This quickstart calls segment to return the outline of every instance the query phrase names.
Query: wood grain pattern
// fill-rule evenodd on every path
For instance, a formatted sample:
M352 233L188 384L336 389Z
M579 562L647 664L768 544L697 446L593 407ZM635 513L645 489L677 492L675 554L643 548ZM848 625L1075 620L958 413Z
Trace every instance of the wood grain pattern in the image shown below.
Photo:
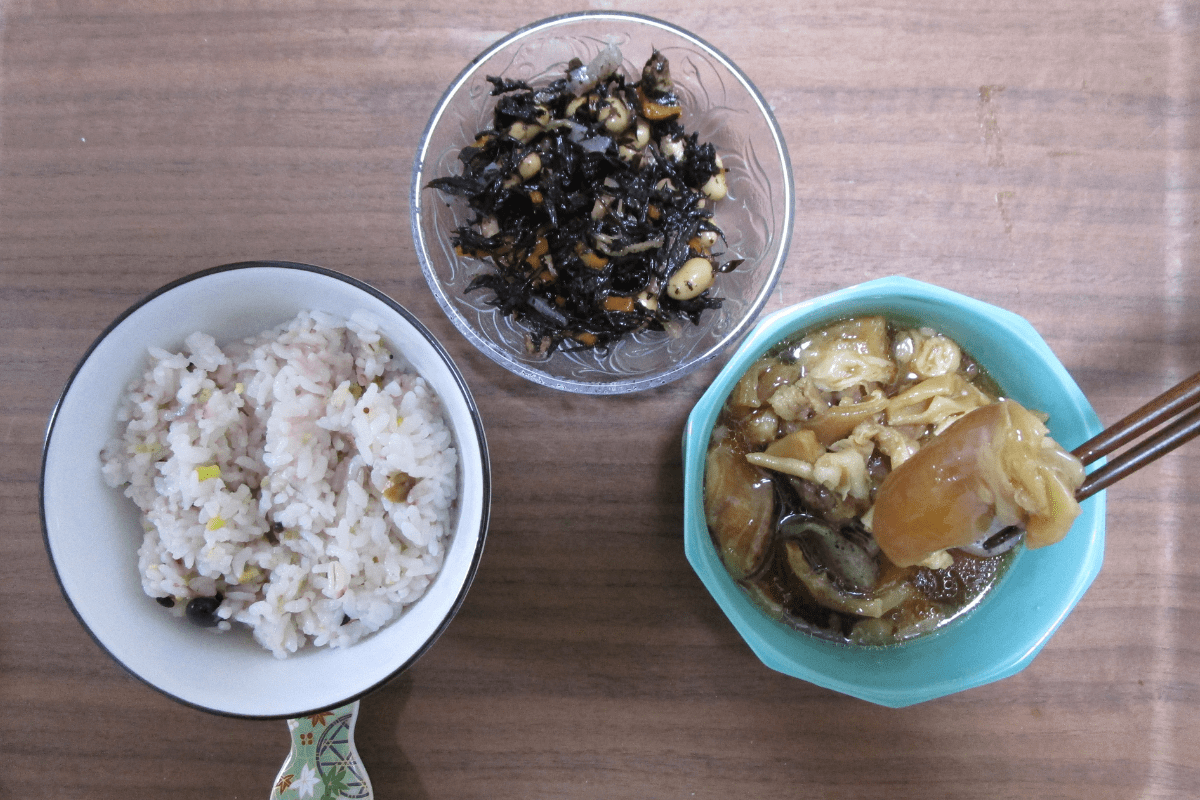
M760 796L832 798L1194 798L1200 795L1200 494L1200 448L1191 444L1109 490L1109 540L1104 570L1080 606L1029 668L1008 680L906 710L883 710L771 672L753 658L682 557L680 435L688 409L720 366L633 398L552 395L510 375L473 350L443 316L422 281L407 229L411 162L422 127L445 86L481 49L514 28L565 9L556 3L196 2L192 0L15 0L0 5L0 623L0 797L264 798L289 746L282 723L223 719L176 705L126 674L91 641L60 596L41 541L37 487L44 424L78 357L113 318L147 291L199 268L259 257L318 263L368 281L402 302L443 339L481 405L496 474L492 526L481 569L459 617L417 666L364 701L356 737L379 798L722 798ZM1045 336L1107 422L1197 369L1200 359L1200 7L1194 0L835 2L748 4L617 0L589 5L644 11L695 31L740 64L772 105L789 142L799 211L788 264L771 309L870 278L904 273L1020 312Z

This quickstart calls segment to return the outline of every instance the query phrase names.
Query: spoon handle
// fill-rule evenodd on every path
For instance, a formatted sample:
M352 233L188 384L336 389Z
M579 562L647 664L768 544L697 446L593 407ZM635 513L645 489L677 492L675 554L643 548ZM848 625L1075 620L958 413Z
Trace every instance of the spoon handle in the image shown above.
M353 732L359 709L359 701L312 715L286 720L291 737L291 750L273 785L269 800L299 800L303 798L323 798L327 800L373 800L373 793L369 778L354 743Z

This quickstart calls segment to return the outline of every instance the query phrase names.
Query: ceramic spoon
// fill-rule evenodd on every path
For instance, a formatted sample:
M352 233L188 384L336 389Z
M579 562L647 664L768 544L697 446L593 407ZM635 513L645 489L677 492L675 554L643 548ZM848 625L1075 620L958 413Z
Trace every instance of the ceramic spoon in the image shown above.
M369 778L354 743L353 732L359 709L359 701L309 716L288 719L287 723L291 736L291 750L273 785L269 800L299 800L306 797L315 800L373 800L373 793Z

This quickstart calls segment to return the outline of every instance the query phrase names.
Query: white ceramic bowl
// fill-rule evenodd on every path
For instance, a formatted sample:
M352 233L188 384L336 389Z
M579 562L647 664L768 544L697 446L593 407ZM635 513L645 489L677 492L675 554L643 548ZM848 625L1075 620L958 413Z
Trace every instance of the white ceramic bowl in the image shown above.
M768 104L747 76L719 51L695 35L669 23L639 14L600 11L561 15L536 22L507 36L481 54L452 82L431 117L416 151L410 202L413 238L425 277L442 308L461 333L486 356L516 374L548 388L586 394L616 394L646 390L679 379L718 354L747 331L768 300L786 258L793 223L794 201L791 167L782 134ZM524 353L524 328L488 305L489 291L464 292L473 277L483 270L482 262L456 255L449 237L472 216L464 201L450 202L437 190L425 188L431 179L462 173L457 154L491 124L495 98L490 97L489 75L524 80L538 87L564 75L571 57L587 63L609 42L617 44L624 58L623 73L636 78L655 48L669 59L675 87L684 108L682 126L715 146L727 169L729 195L715 206L714 221L725 233L728 255L747 259L737 269L718 277L713 293L724 300L721 308L705 311L698 326L685 322L679 337L651 331L626 336L607 351L556 351L549 359Z
M46 435L41 480L41 509L45 542L65 598L86 629L111 656L141 680L183 703L217 713L255 718L293 717L348 703L382 684L414 662L446 627L464 599L482 554L490 508L490 466L483 428L469 389L447 353L415 317L380 292L352 278L318 267L282 262L249 262L215 268L180 279L152 293L124 313L94 342L71 377L51 417ZM349 648L306 648L282 661L256 643L248 632L201 630L167 613L142 591L136 552L142 539L140 513L131 501L105 483L100 472L99 451L117 431L116 412L125 389L144 369L147 346L179 347L191 331L209 332L222 344L258 334L308 309L320 310L346 318L361 308L375 317L388 344L431 384L442 402L459 454L459 495L445 565L426 594L394 622Z

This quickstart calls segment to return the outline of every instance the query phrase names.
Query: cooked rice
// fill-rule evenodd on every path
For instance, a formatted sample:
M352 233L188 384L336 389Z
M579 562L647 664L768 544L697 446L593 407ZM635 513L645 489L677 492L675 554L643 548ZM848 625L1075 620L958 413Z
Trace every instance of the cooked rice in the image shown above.
M372 319L360 311L346 321L318 312L303 312L289 323L222 350L210 335L198 331L186 338L184 353L151 348L149 368L131 387L118 416L123 434L100 454L104 478L131 498L143 512L145 535L138 555L144 590L180 616L191 598L220 596L217 627L228 630L232 621L248 624L257 640L281 659L305 645L347 646L389 622L423 594L441 567L456 487L457 454L433 389L388 352Z

